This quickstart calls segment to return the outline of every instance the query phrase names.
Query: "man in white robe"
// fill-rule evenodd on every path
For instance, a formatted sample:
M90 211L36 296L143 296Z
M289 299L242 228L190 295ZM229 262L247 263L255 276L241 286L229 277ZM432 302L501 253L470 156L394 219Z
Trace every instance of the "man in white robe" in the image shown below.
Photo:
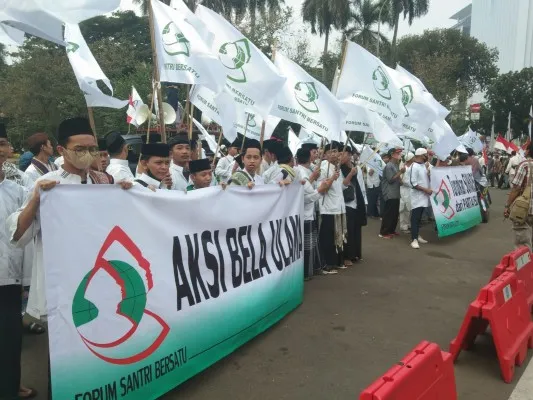
M128 147L125 140L119 132L110 132L106 137L106 147L110 157L109 165L105 171L112 176L115 182L119 182L124 181L133 182L134 176L129 166L129 161L127 160L128 152Z
M36 319L46 318L47 313L42 241L40 226L39 207L41 190L50 190L58 184L99 184L108 182L107 176L103 173L91 170L90 166L99 152L97 144L88 120L84 118L77 117L63 121L58 128L58 151L64 158L63 165L58 170L47 173L36 181L34 190L24 203L22 207L8 217L7 222L7 228L11 243L21 248L35 239L35 251L33 263L31 284L32 288L28 301L27 312ZM120 186L124 188L130 188L132 184L127 182L121 182Z
M238 147L236 141L230 145L228 149L228 153L225 157L221 158L217 164L215 171L215 175L220 183L227 183L231 177L233 172L233 167L235 163L235 158L239 152L240 148Z
M12 246L3 225L0 230L0 372L0 399L14 399L36 395L34 390L21 386L22 322L21 307L22 309L23 258L24 254L23 250ZM5 173L0 168L0 221L6 221L9 215L21 207L27 197L28 191L14 181L6 179ZM0 124L0 165L3 165L11 151L5 127Z

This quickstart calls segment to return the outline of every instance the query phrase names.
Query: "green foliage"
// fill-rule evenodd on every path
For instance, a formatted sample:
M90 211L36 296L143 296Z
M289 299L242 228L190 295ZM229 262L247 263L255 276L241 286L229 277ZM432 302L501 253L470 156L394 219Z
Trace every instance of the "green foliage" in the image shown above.
M518 72L511 72L501 75L491 83L487 90L486 96L489 108L494 111L495 117L495 126L496 132L504 133L507 131L508 117L509 112L512 112L511 126L514 136L524 135L528 134L529 113L531 105L533 105L533 68L525 68Z
M25 138L38 131L44 131L54 136L58 125L65 118L77 115L87 115L87 107L63 47L31 37L13 56L13 64L0 70L0 92L10 94L0 98L0 112L5 115L11 140L16 148L23 147ZM109 18L103 17L95 18L81 24L81 29L95 57L114 87L114 97L128 99L133 84L145 102L149 101L152 71L151 52L146 18L141 18L130 12L119 12ZM125 108L119 110L104 108L94 109L97 133L101 136L112 129L127 131ZM106 87L103 92L111 94Z
M402 38L398 44L398 63L421 79L432 94L445 106L449 108L454 101L464 102L476 92L485 90L497 75L498 71L496 64L498 57L497 49L490 49L476 39L465 35L454 29L426 30L423 35L413 35Z
M360 45L369 51L375 53L379 35L380 47L388 47L390 44L388 38L384 35L382 29L378 35L378 27L380 20L380 11L382 3L371 0L362 0L355 5L354 9L351 13L351 24L344 30L344 36L350 40ZM385 14L381 14L381 23L386 22Z

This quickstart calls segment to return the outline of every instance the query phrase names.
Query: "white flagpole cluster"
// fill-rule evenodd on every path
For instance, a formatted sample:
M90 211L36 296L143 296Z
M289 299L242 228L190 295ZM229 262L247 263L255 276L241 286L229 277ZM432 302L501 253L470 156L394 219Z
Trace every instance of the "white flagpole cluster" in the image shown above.
M226 139L233 141L239 133L261 140L268 139L281 119L300 124L303 128L330 140L347 141L346 131L363 131L372 135L381 145L402 146L402 138L412 138L426 144L433 143L434 150L441 159L447 157L452 150L464 148L445 119L449 113L431 94L419 79L401 66L392 69L359 45L346 40L341 65L336 70L331 90L315 79L298 65L282 54L277 54L271 61L247 38L220 15L200 4L194 13L180 0L172 0L170 7L157 0L150 0L149 17L154 63L154 103L156 111L163 105L159 89L162 81L192 85L189 93L190 103L222 127ZM60 43L68 42L67 53L89 108L99 106L121 108L128 104L127 123L137 126L136 115L142 100L133 87L129 102L116 99L112 96L113 88L91 53L77 26L80 21L116 9L120 0L33 0L35 10L12 2L0 12L0 40L12 43L21 43L26 32ZM100 80L109 88L111 95L102 92L95 83ZM165 119L160 115L163 136ZM65 23L65 38L59 33ZM469 132L466 140L478 136ZM510 135L510 113L508 135Z

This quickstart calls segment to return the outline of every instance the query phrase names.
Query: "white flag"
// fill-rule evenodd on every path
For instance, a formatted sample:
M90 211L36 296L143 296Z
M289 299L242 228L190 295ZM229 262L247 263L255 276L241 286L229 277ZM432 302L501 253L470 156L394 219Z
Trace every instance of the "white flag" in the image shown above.
M269 115L265 123L264 140L269 140L271 137L274 131L278 125L281 120L282 119L271 115Z
M327 137L341 130L341 122L348 115L342 109L338 101L328 89L299 66L281 53L277 53L274 63L283 76L287 77L285 84L276 98L271 114L291 122L297 123L323 136Z
M199 35L192 25L187 22L176 10L159 1L151 1L154 19L155 40L161 81L191 84L201 84L216 93L221 92L224 87L226 72L222 64Z
M224 92L220 93L215 100L215 94L210 90L200 85L196 85L191 89L189 97L191 102L204 114L209 118L214 121L222 127L224 136L229 142L233 142L237 137L237 132L234 126L237 117L235 105L232 97L228 94Z
M144 104L140 96L134 86L132 86L132 91L129 100L127 112L127 123L133 125L137 128L139 125L136 121L136 117L140 106Z
M219 58L226 70L226 91L233 97L234 101L247 111L254 113L259 113L264 119L268 116L277 95L281 89L286 79L280 75L271 61L232 25L222 17L208 8L199 5L196 10L196 15L216 34L211 49Z
M469 127L469 130L463 135L458 138L461 143L467 148L472 148L476 153L480 153L483 149L483 145L476 132L472 131Z
M16 29L8 25L4 24L0 22L0 43L6 45L18 46L23 44L25 36L24 32L18 29Z
M292 129L293 128L289 128L288 139L288 146L294 156L295 156L297 151L300 147L301 145L301 141Z
M398 64L396 68L397 71L404 74L417 84L422 90L428 94L427 98L428 102L434 102L434 107L436 107L438 111L440 118L445 119L449 115L450 111L445 107L440 104L427 89L423 83L420 79Z
M440 160L444 160L461 144L457 137L448 123L444 120L441 120L434 123L428 131L427 136L434 142L433 146L433 150Z
M96 81L101 80L109 89L113 94L113 89L109 80L103 72L88 47L83 37L77 24L65 24L65 38L67 55L71 64L80 88L84 93L86 101L88 107L98 107L123 108L128 104L128 100L119 100L102 92L98 87Z
M111 12L118 8L121 0L39 0L9 1L3 0L0 7L0 22L13 28L59 44L64 45L63 34L63 23L68 24L77 24L88 19ZM8 33L9 37L13 40L13 32ZM20 34L17 34L17 42L20 38Z
M442 118L438 115L442 107L428 92L423 90L423 87L418 84L417 80L413 80L412 76L396 70L388 70L390 77L395 86L400 88L404 110L402 114L402 132L409 135L409 137L420 140L426 135L427 131L435 121Z
M394 133L390 127L380 115L376 111L370 110L366 110L371 127L370 132L372 132L374 137L378 142L401 147L403 143L399 137Z
M183 1L184 0L171 0L170 7L174 9L190 24L194 27L196 31L207 45L209 47L211 46L214 39L214 33L210 31L209 27L195 15Z
M200 140L205 140L213 153L214 155L217 150L217 142L212 135L210 135L200 122L193 118L193 122L196 127L200 132Z
M396 87L389 74L390 68L362 47L354 43L348 41L345 50L345 62L339 80L336 96L341 102L358 105L371 110L377 111L391 127L401 128L401 124L405 110L402 100L400 87Z
M378 172L378 176L382 176L383 171L385 164L380 155L373 151L371 147L367 145L364 145L359 158L359 162L361 166L366 165L371 168Z

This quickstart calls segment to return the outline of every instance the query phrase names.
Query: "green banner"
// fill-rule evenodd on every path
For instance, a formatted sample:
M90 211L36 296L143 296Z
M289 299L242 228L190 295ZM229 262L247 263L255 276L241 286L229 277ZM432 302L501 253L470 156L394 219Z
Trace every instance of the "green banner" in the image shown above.
M431 204L435 218L439 237L446 237L469 229L481 223L482 222L480 205L472 172L471 166L463 166L459 167L440 167L431 169L431 185L433 192L431 199Z

